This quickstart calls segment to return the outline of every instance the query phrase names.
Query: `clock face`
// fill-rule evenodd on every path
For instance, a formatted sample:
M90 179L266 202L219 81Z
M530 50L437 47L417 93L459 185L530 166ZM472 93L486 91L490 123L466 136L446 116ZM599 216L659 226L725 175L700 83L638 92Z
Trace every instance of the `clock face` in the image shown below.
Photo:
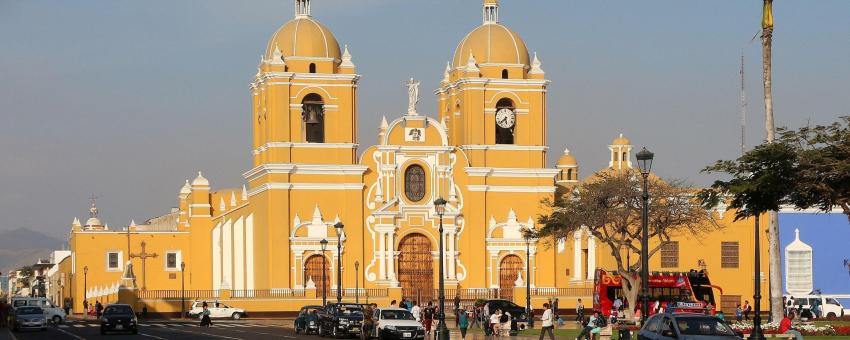
M512 128L515 124L515 114L512 110L508 109L500 109L496 114L496 122L499 127L507 129Z

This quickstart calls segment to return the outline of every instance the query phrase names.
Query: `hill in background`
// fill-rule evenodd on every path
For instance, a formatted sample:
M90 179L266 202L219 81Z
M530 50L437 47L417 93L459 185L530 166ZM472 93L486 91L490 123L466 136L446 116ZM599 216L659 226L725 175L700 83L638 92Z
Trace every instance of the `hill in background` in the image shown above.
M64 241L26 228L18 228L10 230L0 231L0 269L4 274L23 266L34 264L39 258L48 259L50 254L53 250L61 249Z

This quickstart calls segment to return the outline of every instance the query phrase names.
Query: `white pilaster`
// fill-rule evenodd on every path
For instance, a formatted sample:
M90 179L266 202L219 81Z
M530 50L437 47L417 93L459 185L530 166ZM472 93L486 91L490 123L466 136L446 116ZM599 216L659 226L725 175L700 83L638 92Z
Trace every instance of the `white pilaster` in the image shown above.
M378 251L379 271L379 280L387 280L386 269L386 264L385 257L386 253L385 248L385 234L383 231L379 231L379 241L378 243L379 247Z
M228 219L224 224L222 230L222 247L223 267L222 282L229 283L233 283L233 241L232 236L233 234L232 221Z
M592 234L588 234L588 271L587 280L592 281L595 277L596 261L595 256L596 258L596 245L595 238Z
M574 253L573 257L574 261L573 268L573 276L572 280L577 281L581 280L581 272L582 266L581 259L582 261L581 247L581 230L577 230L573 235L574 239Z
M449 275L448 280L456 280L456 232L453 231L449 233L449 264L448 271Z
M395 246L394 241L394 236L395 230L387 233L388 240L387 247L388 248L387 255L388 278L393 282L397 282L397 276L395 272L394 263Z
M217 224L212 232L212 242L211 246L212 254L213 283L212 289L218 289L221 282L221 275L222 277L221 266L222 245L221 236L221 225Z

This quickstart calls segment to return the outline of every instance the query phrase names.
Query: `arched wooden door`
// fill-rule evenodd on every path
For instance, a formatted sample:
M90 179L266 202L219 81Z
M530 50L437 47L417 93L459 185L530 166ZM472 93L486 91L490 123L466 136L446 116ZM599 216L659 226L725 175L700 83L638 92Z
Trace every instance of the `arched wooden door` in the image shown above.
M311 279L315 284L317 290L317 294L321 295L322 293L323 285L326 285L327 294L331 294L330 290L331 286L326 283L331 282L330 271L330 266L325 257L321 255L311 255L305 262L304 272L305 276L305 282ZM323 263L324 262L325 276L322 275Z
M420 305L425 305L429 301L434 300L434 278L432 249L430 240L426 236L417 233L405 236L399 243L400 256L398 258L398 276L404 298L411 299L419 302Z
M517 255L508 255L503 258L500 263L500 299L513 300L513 289L519 273L520 273L525 269L522 261Z

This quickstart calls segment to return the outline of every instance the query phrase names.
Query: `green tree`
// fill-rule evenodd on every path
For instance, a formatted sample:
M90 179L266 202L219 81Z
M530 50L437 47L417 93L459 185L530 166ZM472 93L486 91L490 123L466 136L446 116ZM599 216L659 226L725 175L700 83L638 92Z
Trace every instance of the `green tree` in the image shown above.
M829 211L836 207L840 207L845 215L850 219L850 116L843 116L836 122L829 125L819 125L812 127L804 127L796 130L780 129L780 142L787 145L795 150L799 167L792 191L789 196L788 202L801 209L814 207L824 211Z
M558 240L572 237L575 232L584 226L599 242L606 244L617 264L616 273L621 275L624 296L631 306L637 306L637 296L642 284L639 276L640 262L627 263L627 254L640 252L642 194L641 183L642 179L638 171L603 171L571 190L556 196L554 200L544 200L548 214L539 217L538 221L542 226L533 236L547 241L550 245ZM659 251L664 244L676 236L687 235L700 235L720 228L714 216L694 199L694 190L678 180L666 182L656 177L650 177L648 185L651 198L649 208L649 237L656 245L648 250L650 257Z

